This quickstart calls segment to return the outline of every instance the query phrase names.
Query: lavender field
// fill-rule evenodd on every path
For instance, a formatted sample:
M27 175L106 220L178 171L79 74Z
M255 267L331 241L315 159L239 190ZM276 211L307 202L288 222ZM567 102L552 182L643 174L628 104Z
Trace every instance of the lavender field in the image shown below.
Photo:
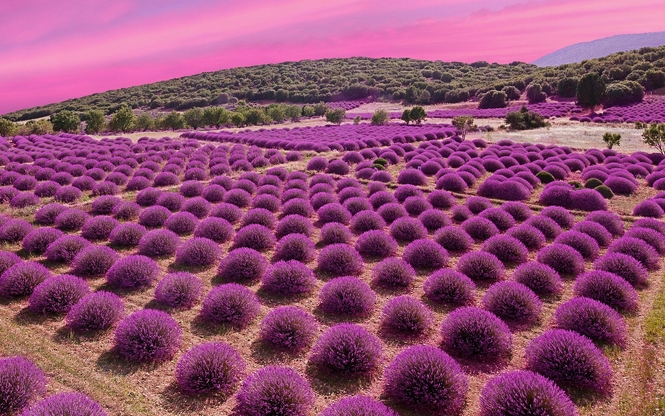
M0 138L0 340L0 410L0 414L49 415L73 403L82 414L99 415L481 415L662 415L662 322L665 306L661 258L665 251L665 155L655 153L573 148L458 136L455 127L443 124L370 126L370 124L210 132L193 130L176 137L130 139L121 137L101 139L72 134ZM572 105L542 107L556 116L570 111Z

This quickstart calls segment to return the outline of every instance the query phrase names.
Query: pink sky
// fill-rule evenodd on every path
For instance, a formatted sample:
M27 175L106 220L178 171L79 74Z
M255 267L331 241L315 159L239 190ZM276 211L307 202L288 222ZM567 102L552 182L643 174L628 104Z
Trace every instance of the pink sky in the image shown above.
M664 31L665 2L661 0L408 0L336 0L332 1L290 0L3 0L0 5L3 23L0 27L0 114L20 109L109 90L231 67L306 59L359 56L380 57L407 57L432 60L472 62L478 60L506 63L517 60L529 62L564 46L617 34Z

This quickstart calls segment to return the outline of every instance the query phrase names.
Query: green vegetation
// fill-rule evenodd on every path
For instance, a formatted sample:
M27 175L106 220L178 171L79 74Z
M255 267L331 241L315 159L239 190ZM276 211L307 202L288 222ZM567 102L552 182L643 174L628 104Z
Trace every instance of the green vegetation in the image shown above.
M555 181L555 179L551 173L545 171L541 171L536 174L536 176L540 181L541 183L546 184Z
M603 105L605 107L609 107L617 105L623 105L640 102L643 100L645 93L644 88L638 83L634 81L620 81L608 85L604 92Z
M131 108L127 106L124 106L114 113L109 121L109 129L114 132L122 131L124 133L130 131L134 126L136 119Z
M17 128L16 123L13 122L5 118L0 118L0 136L6 137L8 136L12 136L14 135Z
M383 109L379 109L372 115L371 122L372 125L383 125L388 124L389 120L390 122L390 117L387 111Z
M588 108L592 110L603 102L606 87L605 82L598 73L590 72L581 77L578 83L576 96L578 105L583 108Z
M104 115L101 111L97 110L92 110L87 113L85 120L86 122L86 128L85 130L86 134L96 134L103 130L105 123L105 119Z
M67 110L62 111L57 113L50 116L50 122L52 123L54 131L62 131L71 133L76 132L80 129L81 120L79 116L71 111Z
M600 193L605 199L611 199L615 196L613 192L610 188L605 185L600 185L594 188L594 189Z
M474 123L474 118L471 116L459 116L452 119L452 123L455 128L460 131L462 138L465 139L467 132L476 131L478 127Z
M603 185L603 182L600 180L596 178L591 178L585 182L584 187L588 189L594 189L599 186Z
M646 317L645 324L645 335L647 340L652 343L660 343L665 342L665 279L662 279L661 287L654 301L653 308Z
M643 139L644 143L658 150L661 154L665 154L665 124L660 123L656 123L650 125L646 127L643 133Z
M621 135L617 133L610 133L608 132L603 135L603 140L606 144L608 149L612 149L614 145L618 146L620 145Z
M416 106L412 108L404 110L401 116L401 120L405 121L407 125L412 121L419 125L420 125L422 121L426 119L427 114L424 108L420 106Z
M326 121L332 123L337 124L341 124L344 120L346 117L346 112L345 110L340 108L341 109L329 110L325 113Z
M537 113L529 111L526 107L522 107L520 111L508 113L506 117L506 122L509 126L511 130L527 130L545 127L549 125L541 115Z
M534 104L544 102L546 101L547 95L542 89L541 85L537 83L531 83L526 89L526 96L530 104Z
M503 108L507 106L507 94L501 91L491 90L482 95L479 101L478 108L482 109L493 108Z

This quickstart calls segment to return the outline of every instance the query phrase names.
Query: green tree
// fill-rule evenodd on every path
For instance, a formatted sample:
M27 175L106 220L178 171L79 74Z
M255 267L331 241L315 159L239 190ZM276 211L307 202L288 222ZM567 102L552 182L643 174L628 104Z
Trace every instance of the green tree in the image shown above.
M311 117L315 116L315 108L312 106L303 106L302 109L302 115L305 117Z
M50 116L50 122L52 123L54 131L62 131L71 133L79 130L81 121L79 116L71 111L67 110L64 110Z
M455 128L460 131L463 139L465 139L467 132L477 130L477 126L474 123L474 118L471 116L460 116L452 118L452 123Z
M390 118L390 117L387 111L383 109L378 109L380 110L375 111L373 115L372 114L371 123L373 125L384 125L388 123Z
M614 145L618 146L620 145L621 135L616 133L615 134L607 132L603 135L603 140L606 144L608 149L612 149Z
M360 124L361 120L361 117L360 116L356 116L355 118L354 116L353 123L356 125Z
M526 89L526 96L530 104L534 104L539 103L546 101L547 95L546 93L542 91L542 86L536 83L534 84L530 84Z
M137 130L142 131L154 130L155 126L155 121L150 113L143 113L136 117L135 127Z
M402 120L408 125L411 121L410 114L410 109L405 109L402 114L400 118Z
M271 122L271 119L262 108L245 108L241 111L245 119L244 122L249 125L254 125L267 124Z
M537 113L529 111L526 107L523 106L520 111L508 113L506 117L506 122L512 130L526 130L539 128L548 126L549 125L541 115Z
M203 117L204 113L203 109L199 107L195 107L188 110L184 112L183 116L187 125L188 125L195 129L204 125L203 121Z
M203 126L214 126L218 128L222 124L226 124L221 122L223 115L223 113L228 112L224 108L220 107L208 107L204 109L203 116L202 120Z
M557 84L557 94L561 97L575 97L577 91L578 79L571 77L566 77L559 80Z
M287 90L283 89L280 89L276 91L275 96L275 100L278 102L285 102L287 101L289 97L289 93Z
M478 107L479 109L494 108L503 108L507 106L506 99L507 98L505 93L500 91L492 90L482 95L479 102Z
M314 106L316 116L324 116L330 109L328 105L324 103L319 103Z
M426 111L425 110L422 106L415 106L410 110L409 115L409 119L419 125L426 119L427 115Z
M346 111L341 108L337 108L339 109L332 110L328 110L325 114L327 122L333 123L338 125L342 123L346 117Z
M111 118L109 122L109 127L111 131L116 132L121 131L125 133L129 131L133 128L136 118L132 110L129 106L124 105L114 113Z
M302 117L302 107L297 105L289 105L291 106L286 106L285 113L287 117L291 119L291 121L295 122L299 121L300 117Z
M576 97L577 95L577 102L580 107L593 110L596 107L602 103L605 94L606 86L602 78L595 72L585 74L578 82Z
M171 111L162 121L162 128L169 128L173 130L181 129L185 127L185 120L182 114L176 111Z
M510 85L502 88L502 90L500 90L507 94L506 95L508 100L519 100L521 96L520 90L515 87L515 86Z
M279 123L283 122L286 118L286 112L284 106L285 105L276 104L268 107L267 112L269 117L273 120Z
M50 134L54 132L52 124L49 120L32 120L28 122L18 130L23 132L20 134L32 134L39 135Z
M644 131L642 136L644 143L658 150L661 154L665 154L665 124L661 123L655 123L648 126Z
M245 124L245 116L241 113L237 112L233 112L232 114L231 112L230 120L234 126L239 127L240 127Z
M86 118L86 126L85 130L86 134L96 134L104 129L105 121L105 117L103 112L99 110L92 110L87 113Z
M13 122L5 118L0 118L0 136L5 137L14 136L17 129L16 123Z

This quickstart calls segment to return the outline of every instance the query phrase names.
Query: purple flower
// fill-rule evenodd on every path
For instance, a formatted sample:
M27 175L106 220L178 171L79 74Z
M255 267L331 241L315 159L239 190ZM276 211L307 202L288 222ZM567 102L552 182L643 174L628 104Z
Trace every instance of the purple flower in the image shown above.
M78 332L83 332L103 330L109 328L119 322L124 315L124 306L122 300L116 295L111 292L100 291L89 294L84 297L70 309L66 319L69 327Z
M315 396L308 382L294 370L288 367L268 366L255 372L245 379L236 397L237 405L234 410L239 414L245 416L263 416L270 414L285 416L308 416L315 402Z
M119 354L129 360L141 362L148 361L164 361L172 358L180 347L182 332L177 322L166 313L161 311L145 309L131 314L118 325L115 332L115 347Z
M318 327L316 320L312 315L300 308L295 306L284 306L271 310L261 322L260 337L261 341L272 347L288 351L292 353L297 353L308 347L312 343L315 338Z
M383 353L380 341L373 335L359 325L345 323L330 327L320 336L312 348L310 362L317 366L320 370L347 377L356 377L365 376L377 370Z
M210 342L195 346L189 350L181 357L176 366L175 377L181 391L192 394L211 393L219 393L225 397L231 395L237 387L245 373L246 365L239 353L229 345L221 342Z

